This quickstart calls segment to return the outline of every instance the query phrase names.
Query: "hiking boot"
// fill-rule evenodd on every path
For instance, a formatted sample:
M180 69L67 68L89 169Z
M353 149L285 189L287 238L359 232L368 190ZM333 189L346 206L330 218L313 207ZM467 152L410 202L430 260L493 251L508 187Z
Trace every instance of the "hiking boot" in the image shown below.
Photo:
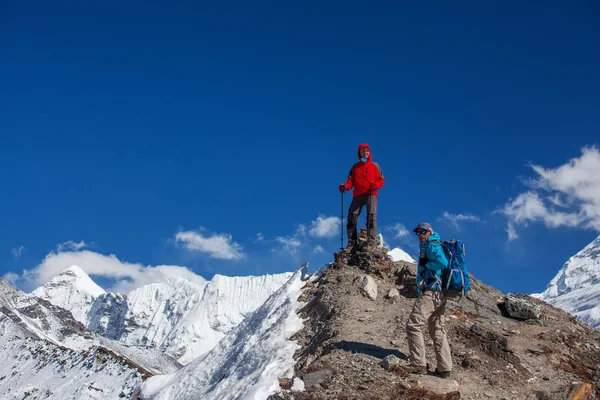
M426 366L420 366L412 364L408 364L408 365L399 366L399 370L409 373L414 374L423 375L427 374L427 370Z
M347 246L341 251L344 253L350 253L356 246L357 245L353 242L349 242Z
M451 371L445 371L441 372L436 368L434 372L431 374L433 375L440 378L444 379L448 379L451 378Z

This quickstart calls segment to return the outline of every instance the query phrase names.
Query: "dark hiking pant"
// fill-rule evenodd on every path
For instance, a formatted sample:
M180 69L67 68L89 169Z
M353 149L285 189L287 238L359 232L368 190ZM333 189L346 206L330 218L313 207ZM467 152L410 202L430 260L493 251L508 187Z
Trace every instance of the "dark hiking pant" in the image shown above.
M359 216L362 210L363 206L367 206L367 223L368 241L371 243L376 243L376 213L378 201L378 197L374 195L365 194L354 197L348 211L347 235L350 243L355 243L357 239L357 225Z

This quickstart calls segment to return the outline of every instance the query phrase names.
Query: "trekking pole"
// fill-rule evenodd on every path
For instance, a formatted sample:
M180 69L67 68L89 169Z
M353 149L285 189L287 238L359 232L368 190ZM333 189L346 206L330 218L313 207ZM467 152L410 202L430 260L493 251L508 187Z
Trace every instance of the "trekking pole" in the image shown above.
M344 236L343 229L344 211L344 194L345 193L341 192L341 245L340 250L344 251L342 250L344 249L343 245L343 240Z

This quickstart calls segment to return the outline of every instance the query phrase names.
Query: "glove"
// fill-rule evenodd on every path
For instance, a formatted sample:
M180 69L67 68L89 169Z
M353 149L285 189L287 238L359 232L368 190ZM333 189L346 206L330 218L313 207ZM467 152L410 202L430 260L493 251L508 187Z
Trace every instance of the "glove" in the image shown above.
M341 184L339 187L339 191L342 193L343 193L347 190L345 184Z
M429 261L429 259L427 258L419 258L418 266L419 265L423 267L426 267L426 265Z
M376 185L372 182L370 182L369 187L370 191L375 191L377 190Z

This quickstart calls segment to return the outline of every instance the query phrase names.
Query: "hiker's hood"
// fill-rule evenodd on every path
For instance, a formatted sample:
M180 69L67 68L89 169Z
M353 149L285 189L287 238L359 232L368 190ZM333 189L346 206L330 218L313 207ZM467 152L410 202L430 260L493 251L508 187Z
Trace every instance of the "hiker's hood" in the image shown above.
M369 145L363 143L358 146L358 152L357 150L358 156L359 161L361 157L360 152L363 149L368 149L370 150L369 155L367 159L367 161L371 161L372 157L372 151Z
M419 246L421 250L422 251L428 247L429 246L429 242L433 241L437 241L440 242L441 240L440 236L437 232L433 232L430 236L427 241L423 242L419 242Z
M428 241L440 241L441 239L438 233L437 232L433 232L428 239Z

